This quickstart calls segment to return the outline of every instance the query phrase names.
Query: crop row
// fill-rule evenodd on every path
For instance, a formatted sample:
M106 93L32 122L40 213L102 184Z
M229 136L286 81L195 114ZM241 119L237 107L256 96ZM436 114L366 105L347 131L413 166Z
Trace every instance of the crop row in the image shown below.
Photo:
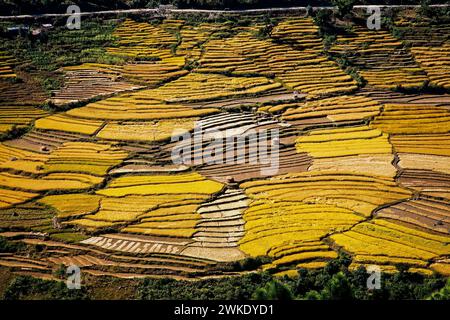
M374 209L381 205L400 200L409 198L411 193L405 189L398 187L392 178L384 177L373 177L360 174L315 172L308 172L304 173L292 174L278 176L268 180L255 181L243 183L242 186L252 199L262 199L269 198L275 201L299 201L307 203L326 204L331 204L354 211L365 216L369 216Z
M359 224L350 230L340 234L335 234L330 237L337 245L342 246L345 250L358 255L364 255L374 260L373 256L382 256L398 258L413 259L425 261L435 258L441 255L448 255L450 252L450 247L448 243L449 237L430 234L390 222L383 219L376 219L371 222L363 223Z
M28 125L38 118L46 116L48 113L44 111L33 106L26 105L22 106L8 106L0 105L0 133L7 132L15 127L23 127Z
M449 163L450 159L448 156L444 156L428 155L412 153L397 153L400 160L398 164L401 168L408 169L419 169L432 171L450 174L450 170Z
M312 18L290 18L282 21L276 25L273 29L271 33L271 37L276 40L282 42L287 42L295 45L295 47L305 50L317 51L322 49L322 42L319 36L319 27L315 25Z
M421 47L425 46L430 47L438 47L443 45L448 39L448 35L450 32L450 24L444 20L437 22L435 17L429 17L422 15L419 20L413 15L399 13L401 15L394 21L397 32L401 39L410 43L412 47Z
M271 108L276 108L279 110L283 110L282 119L290 121L313 118L327 117L330 120L334 122L349 121L355 121L369 118L379 114L381 106L375 100L361 96L349 96L346 95L342 96L324 99L308 101L303 103L283 104L267 108L260 111L267 111L271 112Z
M166 104L159 100L153 99L150 92L140 92L123 95L88 104L87 106L70 110L66 113L71 116L90 119L125 120L152 120L165 119L188 118L202 116L218 112L216 108L209 108L195 109L191 107L175 104Z
M435 107L427 105L401 104L385 104L384 111L371 122L371 127L381 130L390 134L421 134L448 133L450 130L450 113L447 109L440 107Z
M68 172L72 171L83 172L98 175L105 175L110 168L120 163L128 154L120 149L106 144L99 144L83 142L70 142L64 144L53 152L51 154L43 169L46 172Z
M428 79L426 73L420 68L411 55L403 46L402 42L394 38L386 31L373 31L361 27L353 26L351 30L342 35L338 35L336 41L328 52L338 57L347 57L358 68L360 73L367 81L371 85L380 89L392 89L400 86L404 88L412 88L422 86Z
M399 184L407 188L413 189L423 195L446 199L450 200L450 175L442 172L429 170L419 169L405 169L401 171L398 180Z
M269 40L259 40L250 32L242 32L231 38L210 41L204 45L204 53L199 61L200 65L198 72L204 72L221 73L225 71L238 75L257 75L267 76L274 75L287 86L293 89L313 95L346 92L356 89L356 85L352 78L339 69L336 63L328 60L325 56L321 55L321 51L315 47L302 51L285 44L276 43ZM315 37L315 41L321 43L319 36L314 34L310 37ZM243 47L242 43L247 43Z
M431 84L436 86L445 88L446 89L450 89L450 44L445 44L441 47L413 47L411 50L415 58L426 72L431 81Z
M140 86L128 83L120 79L121 75L105 68L101 69L89 64L83 64L83 65L72 67L68 67L64 69L64 87L58 90L53 93L51 101L56 104L62 104L71 103L79 101L85 101L90 99L136 89L140 88Z
M4 172L0 174L0 186L11 188L16 188L35 191L60 190L83 189L90 188L102 182L103 178L93 176L85 174L69 173L53 173L46 175L40 179L22 176Z
M117 38L118 47L107 48L108 52L113 54L136 57L142 56L149 57L158 57L162 59L168 56L166 55L161 55L159 48L168 48L173 44L178 43L175 34L167 31L161 26L152 26L151 24L144 22L136 22L127 18L120 26L118 26L112 34Z
M367 154L391 154L392 148L388 141L388 135L378 130L371 129L367 126L361 126L361 127L339 128L314 130L309 133L309 135L301 136L296 140L296 144L298 152L307 152L313 157L318 158L339 157L343 156Z
M196 226L200 219L200 215L196 212L199 204L203 202L222 189L223 185L206 179L197 174L184 174L180 175L142 176L125 176L114 179L106 188L98 191L96 195L83 195L75 194L48 196L39 201L56 209L60 218L66 218L64 224L77 226L92 230L120 225L122 232L145 234L157 236L190 237L194 234ZM84 203L79 205L80 200Z
M14 65L17 63L17 60L11 55L6 52L2 51L0 51L0 79L13 78L17 77L13 70Z
M292 201L272 202L270 197L269 200L254 201L244 213L245 226L246 234L240 242L240 249L253 256L264 255L268 254L276 257L280 257L294 252L294 248L302 247L304 242L317 241L330 232L336 230L345 229L362 220L363 219L349 210L329 205L315 204L308 204Z
M450 211L448 207L448 203L444 201L419 199L421 200L411 200L387 207L377 211L376 216L407 223L413 226L416 226L424 230L440 233L446 235L450 235Z
M27 192L11 190L0 188L0 208L4 208L9 207L12 205L17 204L28 201L29 200L39 195L36 195L38 194Z
M397 152L406 153L422 154L435 155L446 156L450 156L450 134L446 133L440 134L432 134L422 133L424 134L404 135L395 135L390 138L390 141L394 147Z

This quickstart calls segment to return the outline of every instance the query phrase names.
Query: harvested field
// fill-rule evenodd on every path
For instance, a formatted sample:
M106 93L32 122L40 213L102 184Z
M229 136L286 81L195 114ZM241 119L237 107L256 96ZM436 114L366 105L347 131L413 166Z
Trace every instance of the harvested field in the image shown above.
M196 241L195 246L206 247L219 247L223 248L230 247L237 247L238 241L244 236L244 221L242 218L243 211L247 208L248 200L242 190L236 190L228 189L216 199L210 202L204 203L197 208L197 213L200 214L200 220L196 225L196 232L193 238Z
M368 87L363 89L356 95L366 97L376 101L381 104L389 103L410 104L425 104L433 106L448 106L450 103L450 95L446 94L435 94L427 93L429 94L419 93L403 93L384 90L376 90Z
M385 218L405 222L418 227L447 235L450 234L450 211L448 206L448 202L445 201L420 199L421 200L416 200L408 201L384 208L376 212L377 217Z
M50 101L57 105L73 103L83 101L88 101L91 99L106 96L125 91L129 91L138 89L143 87L125 82L120 79L120 73L105 72L90 65L81 65L83 66L68 67L63 70L64 74L64 87L53 93Z
M176 254L180 252L185 246L175 243L171 244L169 243L165 244L164 242L160 243L156 241L145 241L143 238L141 241L135 240L118 239L114 238L102 237L94 237L86 240L81 243L101 247L105 249L111 250L128 252L133 253L163 253Z
M272 176L276 173L279 174L305 172L311 164L312 160L310 156L305 153L298 153L293 145L279 150L278 164L271 163L267 164L263 164L259 162L255 164L248 163L238 164L217 164L205 165L197 170L205 176L218 181L225 182L231 179L237 182L241 182L257 178L264 178L268 176ZM249 159L248 148L246 148L245 159Z
M446 156L434 155L429 155L410 153L399 153L398 155L400 160L398 164L401 168L408 169L420 169L433 171L445 173L450 175L450 169L448 165L450 157Z
M0 98L1 96L0 105L26 106L38 106L45 102L49 95L37 78L37 75L33 72L29 73L19 70L15 70L14 77L9 76L6 78L0 78Z
M186 164L200 165L199 172L212 179L225 182L229 177L238 182L254 178L273 175L273 171L284 173L306 171L311 159L303 153L297 153L291 141L295 139L291 135L282 140L279 147L272 147L274 139L278 139L275 135L275 129L282 135L285 130L281 123L271 118L246 112L242 113L233 113L229 112L204 117L195 123L194 132L192 139L165 146L164 151L168 154L177 155L179 150L182 157L178 156L167 161L181 161L186 158ZM257 156L257 144L259 140L264 138L260 134L268 130L266 138L268 142L267 157ZM226 139L217 153L215 151L217 146L211 143L218 138ZM275 157L275 153L279 153L277 167L270 163L271 159ZM201 139L201 149L197 145L197 139Z
M441 173L433 171L427 170L408 169L403 171L400 175L398 179L400 185L413 189L421 194L435 197L440 198L450 199L450 174Z
M393 146L397 152L407 154L415 154L443 156L450 156L450 134L415 134L413 135L396 135L391 137L390 140ZM402 157L406 158L409 156L405 155Z
M56 148L62 145L66 142L81 140L86 140L89 136L82 134L69 132L49 130L41 130L33 129L20 137L16 139L5 141L3 144L9 147L20 149L24 151L30 151L36 153L45 154L49 154Z

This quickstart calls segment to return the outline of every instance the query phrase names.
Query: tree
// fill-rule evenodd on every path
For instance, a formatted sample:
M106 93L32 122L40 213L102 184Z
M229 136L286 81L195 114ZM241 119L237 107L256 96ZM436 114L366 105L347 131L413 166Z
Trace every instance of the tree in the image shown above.
M253 294L252 298L256 300L292 300L293 296L291 291L288 287L281 283L275 280L271 280L273 281L268 282L265 286L257 289Z
M314 14L314 20L317 25L322 28L327 27L331 22L332 11L328 9L325 9L321 10L317 10Z
M308 4L308 6L306 8L306 14L308 17L312 17L314 15L314 11L312 6Z
M432 15L432 10L430 6L431 4L431 0L421 0L420 3L419 14L420 14L426 17L431 17Z
M431 300L450 300L450 277L447 281L446 285L441 289L438 291L433 293L428 299Z
M356 1L357 0L332 0L333 5L337 6L338 10L338 13L340 17L344 17L352 12L353 6L355 5Z
M10 241L3 237L0 237L0 252L11 253L17 252L26 248L25 244L22 242L16 242Z
M297 271L299 276L296 284L295 293L297 295L301 295L299 296L306 294L314 285L314 276L310 273L308 269L301 268Z
M334 275L325 287L322 293L322 297L332 300L347 300L353 298L353 294L351 286L347 278L343 272L339 272Z
M304 298L306 300L323 300L323 298L320 293L315 290L310 290L312 291L307 292Z

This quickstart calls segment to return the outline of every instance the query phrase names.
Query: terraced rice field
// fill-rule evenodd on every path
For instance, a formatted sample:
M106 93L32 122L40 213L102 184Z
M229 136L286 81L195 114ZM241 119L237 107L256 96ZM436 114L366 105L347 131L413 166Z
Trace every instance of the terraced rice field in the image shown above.
M25 105L38 106L44 103L48 97L38 82L30 76L30 78L22 79L18 81L13 78L6 79L2 80L0 78L0 94L2 98L0 105L6 105L23 106ZM25 74L21 73L21 77Z
M396 87L411 88L422 86L424 82L429 80L425 72L414 59L411 53L406 50L403 43L399 40L390 35L387 31L372 31L362 27L354 26L348 34L337 37L336 43L329 50L332 55L341 56L351 54L349 59L359 70L360 75L372 86L378 89L395 89Z
M4 105L0 105L0 133L6 133L16 128L17 129L24 128L32 123L37 119L48 115L48 113L40 109L33 106L28 105L18 106Z
M135 90L141 88L139 85L135 85L126 82L121 79L121 74L113 72L103 68L88 64L69 67L64 68L64 87L54 92L51 101L57 105L74 103L81 101L88 101L91 99L99 97L112 95L119 92Z
M338 68L337 64L327 59L321 52L321 41L317 28L311 19L288 19L274 28L271 40L259 40L249 31L239 33L234 37L221 40L213 40L205 44L206 51L199 61L201 67L198 72L208 72L217 73L228 72L234 75L259 75L274 76L288 88L308 94L312 96L319 95L326 95L334 93L344 93L354 91L357 87L353 79ZM286 34L296 34L295 38L286 37ZM284 44L284 41L293 41L292 45ZM320 69L320 76L317 75L316 71ZM246 46L241 45L246 42Z
M443 87L447 89L450 87L450 80L448 76L450 69L450 45L447 43L442 46L429 48L430 47L415 47L411 50L416 59L420 64L423 69L427 74L430 79L430 83L435 86L439 87Z
M24 77L23 82L4 78L23 78L23 71L15 67L24 63L0 51L0 131L5 137L0 143L0 236L45 248L43 255L1 254L0 264L18 273L50 278L57 266L76 264L90 275L108 275L121 278L170 277L177 279L202 278L237 274L229 264L246 258L269 257L260 269L279 274L290 274L298 268L321 269L343 250L352 257L351 267L377 265L392 273L401 262L413 272L450 274L450 116L448 26L438 30L432 21L411 22L410 16L398 16L394 26L404 31L393 35L387 30L372 31L353 23L342 28L333 44L326 48L318 25L310 18L278 15L267 34L261 35L262 20L243 25L212 21L193 23L187 19L153 21L121 19L104 51L121 62L87 61L60 69L64 84L47 97L31 90L28 98L21 89L33 81ZM267 137L268 153L276 155L276 170L268 171L273 163L256 162L252 135L246 144L225 145L223 154L215 152L214 140L217 135L232 141L263 130L275 130L279 135ZM355 69L351 72L339 62L343 57ZM432 31L428 42L424 40L426 31ZM192 140L182 139L189 133Z
M449 64L450 54L448 33L450 29L450 23L446 22L438 24L430 19L424 19L425 21L418 21L409 15L396 21L396 28L403 34L402 38L412 45L411 52L421 67L427 74L430 80L430 85L438 87L449 88Z
M17 63L17 60L10 54L8 52L0 51L0 79L14 78L17 76L16 75L13 70L14 65Z

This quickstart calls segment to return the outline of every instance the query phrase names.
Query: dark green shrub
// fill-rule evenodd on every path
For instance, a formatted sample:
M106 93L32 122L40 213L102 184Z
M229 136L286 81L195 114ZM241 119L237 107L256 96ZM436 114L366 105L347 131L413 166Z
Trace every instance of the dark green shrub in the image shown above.
M332 0L332 2L338 9L338 14L340 17L344 17L352 13L353 6L356 4L356 0Z

